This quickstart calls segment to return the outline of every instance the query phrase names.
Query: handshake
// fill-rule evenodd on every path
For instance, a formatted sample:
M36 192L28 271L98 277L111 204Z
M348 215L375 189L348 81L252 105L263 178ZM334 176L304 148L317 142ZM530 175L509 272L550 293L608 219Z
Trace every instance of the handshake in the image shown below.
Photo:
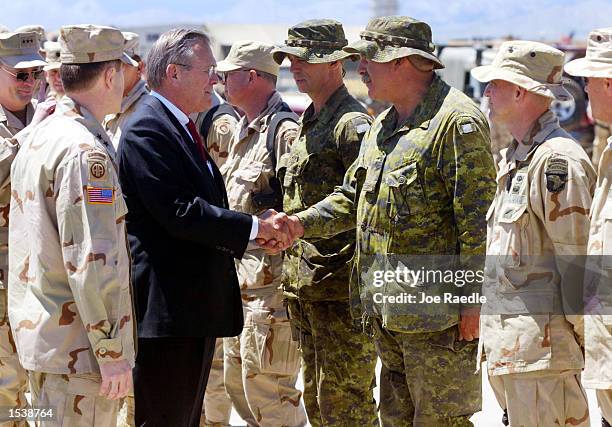
M289 216L282 212L278 212L273 209L269 209L258 217L258 234L255 242L269 254L276 254L289 248L298 238L302 237L304 233L304 229L299 219L295 216Z

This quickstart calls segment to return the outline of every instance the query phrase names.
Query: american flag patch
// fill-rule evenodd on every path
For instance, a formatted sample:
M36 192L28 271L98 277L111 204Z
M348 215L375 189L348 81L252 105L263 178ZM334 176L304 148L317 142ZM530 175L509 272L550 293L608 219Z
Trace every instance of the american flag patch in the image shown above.
M87 186L87 202L90 204L113 204L114 200L114 188L102 188Z

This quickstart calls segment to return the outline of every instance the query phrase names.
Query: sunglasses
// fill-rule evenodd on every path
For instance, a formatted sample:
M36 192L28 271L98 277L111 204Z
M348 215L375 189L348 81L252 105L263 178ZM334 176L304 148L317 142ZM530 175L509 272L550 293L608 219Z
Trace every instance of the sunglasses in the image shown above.
M14 73L8 70L3 67L0 67L0 68L8 74L14 77L16 80L24 82L28 81L31 75L33 79L36 80L40 79L43 75L44 71L41 69L42 70L28 71L29 72L20 71L16 73Z

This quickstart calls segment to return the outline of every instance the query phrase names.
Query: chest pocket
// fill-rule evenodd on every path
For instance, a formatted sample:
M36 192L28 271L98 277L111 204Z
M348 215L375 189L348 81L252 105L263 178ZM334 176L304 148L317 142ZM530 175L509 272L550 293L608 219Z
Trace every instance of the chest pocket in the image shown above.
M387 206L388 208L389 217L393 218L396 216L403 217L424 209L426 205L422 188L420 184L417 163L413 162L399 169L389 173L384 177L385 183L389 189Z
M304 156L301 156L297 153L285 153L279 161L279 178L281 181L284 188L288 188L295 184L298 179L302 175L310 160L313 154L308 154Z
M528 230L530 218L528 214L526 214L528 206L528 191L527 176L526 172L518 172L512 180L509 190L503 193L503 200L497 215L497 226L499 229L494 231L500 233L500 264L504 267L518 267L526 262L527 255L530 255L530 242Z

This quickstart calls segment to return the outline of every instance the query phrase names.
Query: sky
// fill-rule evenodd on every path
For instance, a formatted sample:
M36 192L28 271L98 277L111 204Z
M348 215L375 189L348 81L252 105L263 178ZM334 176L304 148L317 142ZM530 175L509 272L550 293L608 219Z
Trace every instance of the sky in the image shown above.
M372 0L194 0L154 0L142 1L108 0L1 0L3 4L1 10L0 23L12 29L25 24L41 24L49 31L58 29L61 25L88 23L132 27L144 25L183 23L270 23L291 25L307 19L318 18L333 18L347 25L364 26L373 15ZM411 16L429 23L433 31L434 41L440 42L456 38L512 36L531 40L554 40L573 32L577 39L584 39L591 29L612 26L612 0L435 0L413 1L400 0L399 14Z

